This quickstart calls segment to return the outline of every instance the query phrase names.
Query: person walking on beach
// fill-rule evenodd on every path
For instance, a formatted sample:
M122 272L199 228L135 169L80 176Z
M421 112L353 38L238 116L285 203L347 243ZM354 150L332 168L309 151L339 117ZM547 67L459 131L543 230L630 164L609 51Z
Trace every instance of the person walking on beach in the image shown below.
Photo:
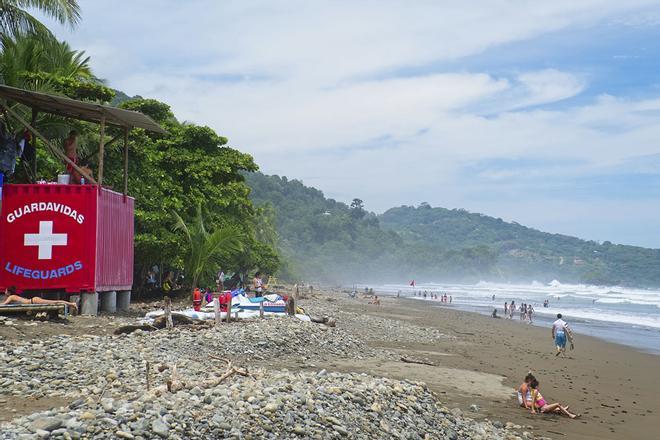
M508 311L509 307L508 302L505 302L504 305L504 314L505 320L508 316Z
M512 301L509 307L509 319L513 319L514 313L516 310L515 301Z
M557 352L556 351L556 356L560 355L565 356L565 352L567 339L571 340L570 341L571 349L574 347L572 338L572 334L570 329L567 323L562 319L562 315L560 312L557 316L557 320L553 322L552 329L552 337L554 341Z

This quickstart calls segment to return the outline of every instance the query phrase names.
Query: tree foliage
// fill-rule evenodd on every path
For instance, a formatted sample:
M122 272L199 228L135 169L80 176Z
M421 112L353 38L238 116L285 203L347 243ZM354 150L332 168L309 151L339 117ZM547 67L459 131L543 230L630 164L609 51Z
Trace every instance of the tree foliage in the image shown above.
M188 223L179 214L173 213L175 220L175 230L182 231L186 241L186 253L184 260L185 272L192 288L200 287L200 282L204 285L211 285L218 267L227 267L229 262L227 258L238 251L242 250L240 233L234 227L220 227L211 232L206 227L201 206L198 206L195 215Z
M227 146L227 140L208 127L179 123L166 104L150 99L139 99L124 102L120 107L145 113L167 130L167 135L152 134L135 128L129 136L129 193L136 198L136 214L135 259L138 273L142 273L154 264L163 263L172 267L185 267L184 250L187 246L183 235L174 232L172 213L176 212L187 225L197 218L197 207L201 206L204 213L204 227L211 231L226 229L234 231L241 241L241 247L230 247L221 254L224 272L237 271L244 273L258 268L270 273L277 271L279 263L277 254L267 240L261 241L266 233L262 211L255 208L249 198L250 189L245 183L242 173L256 171L257 167L251 156ZM117 189L122 188L123 170L123 150L118 143L106 150L106 182Z
M255 208L249 198L250 188L245 184L243 173L258 170L251 156L228 146L226 139L207 127L178 122L168 105L152 99L127 99L126 94L120 94L121 107L147 114L167 130L165 135L149 133L141 129L133 129L128 138L129 158L129 194L135 197L135 257L137 280L154 264L162 264L171 268L187 268L194 282L206 281L214 265L222 265L225 272L238 271L244 273L257 268L269 273L277 271L281 262L273 244L277 241L273 225L273 213L265 208ZM89 57L48 35L1 35L0 81L9 85L96 102L108 102L115 97L115 92L104 86L92 72ZM74 128L79 132L79 162L97 170L99 135L98 125L74 120L67 120L40 112L33 123L52 144L60 146L67 132ZM21 163L11 181L19 183L42 178L52 180L65 166L37 144L37 176L31 176L30 167ZM124 148L121 141L106 145L104 184L119 191L123 189ZM32 115L29 109L19 104L12 105L28 121ZM123 133L110 125L106 130L106 141ZM187 234L174 231L175 224ZM23 6L31 2L14 2Z
M431 207L427 202L418 207L406 206L391 209L379 216L366 212L362 218L354 214L363 202L357 199L349 206L324 197L322 192L285 177L267 176L256 173L248 176L248 182L253 189L252 197L257 205L271 204L276 213L280 247L294 273L309 279L337 282L401 282L408 279L435 281L457 281L474 282L482 279L509 282L553 281L604 284L622 284L640 286L660 286L660 250L586 241L558 234L545 233L516 224L459 209L452 210Z
M24 33L28 33L42 35L50 35L50 31L35 17L27 9L36 9L45 15L58 21L59 23L68 25L72 27L76 25L80 19L80 9L77 0L0 0L0 35L16 36Z

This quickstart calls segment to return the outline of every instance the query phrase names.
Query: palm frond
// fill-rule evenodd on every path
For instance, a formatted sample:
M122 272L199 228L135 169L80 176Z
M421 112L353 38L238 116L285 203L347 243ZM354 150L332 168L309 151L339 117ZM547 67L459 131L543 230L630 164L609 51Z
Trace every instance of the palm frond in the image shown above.
M187 224L179 214L174 213L175 223L174 229L183 231L187 239L188 248L185 260L185 266L186 272L190 277L193 287L197 287L197 283L201 279L210 278L219 265L223 263L223 259L226 255L239 252L242 248L241 244L242 236L238 230L230 227L218 228L212 232L208 231L205 225L203 212L201 206L197 206L195 217Z
M18 7L22 9L30 8L39 10L46 15L57 20L59 23L68 25L74 27L81 20L80 9L77 0L18 0L8 1L6 0L2 3L13 3Z

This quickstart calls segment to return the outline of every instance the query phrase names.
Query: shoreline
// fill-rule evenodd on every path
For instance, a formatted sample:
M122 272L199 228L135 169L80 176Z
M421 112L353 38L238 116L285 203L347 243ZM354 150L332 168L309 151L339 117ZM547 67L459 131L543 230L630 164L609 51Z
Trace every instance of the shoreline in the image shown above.
M630 330L637 334L637 336L642 336L644 332L654 332L653 336L654 340L660 338L660 331L655 328L642 325L634 327L629 324L624 324L602 320L597 320L586 318L579 320L566 317L575 335L591 337L601 341L615 344L634 349L640 352L653 355L660 356L660 346L651 345L647 343L635 342L634 335L627 338L615 335L618 326L623 326L626 330ZM469 313L474 313L485 317L490 318L490 314L485 310L489 307L483 306L464 305L460 303L446 304L426 299L411 297L402 297L398 299L410 299L416 301L429 302L435 307L446 308ZM541 313L537 311L534 316L534 321L530 324L535 327L544 328L549 328L555 317L550 314ZM527 323L519 320L518 313L516 313L514 318L507 321L528 325ZM609 334L605 336L594 335L597 330L595 327ZM502 315L498 315L498 319L507 320ZM497 306L499 314L501 308ZM479 311L482 307L484 311Z
M427 382L432 389L464 409L475 403L482 408L469 416L509 420L521 425L533 425L535 435L581 439L655 438L655 430L660 422L660 385L653 380L648 381L660 366L660 357L639 351L631 347L583 335L576 336L576 349L564 359L555 357L549 328L525 325L509 320L489 318L476 312L459 310L451 306L428 307L424 302L412 298L382 297L382 307L364 304L365 300L359 299L351 309L370 315L387 317L413 325L441 329L458 338L439 344L413 344L409 345L387 344L383 340L375 343L431 360L440 367L480 372L502 377L502 384L510 388L511 394L507 397L470 396L468 388L448 386L451 377L427 376ZM551 415L535 416L517 406L512 393L528 370L534 371L541 383L541 389L547 400L560 401L583 415L578 421ZM415 376L433 375L433 370L409 368L401 374Z
M473 438L491 438L650 439L655 438L660 412L660 384L652 379L660 364L660 357L583 335L576 336L576 348L566 359L554 357L550 330L442 306L434 307L411 298L381 297L382 306L373 305L361 295L353 300L339 290L322 290L300 297L297 303L312 315L336 318L336 327L307 323L286 317L258 319L228 325L187 327L121 336L111 336L117 326L135 322L138 316L163 305L158 302L133 304L130 314L93 317L72 317L69 323L22 321L0 326L0 338L3 342L2 356L10 361L12 385L5 384L0 396L0 420L21 422L25 416L64 406L65 410L50 410L46 413L61 414L82 403L78 416L92 412L95 418L83 422L83 428L110 434L102 424L113 414L103 409L113 397L121 407L139 405L128 396L144 394L144 361L149 359L179 364L181 378L218 368L217 357L227 357L236 366L262 371L267 382L292 373L308 379L328 376L328 386L351 377L382 378L415 384L424 382L442 407L443 414L425 413L423 417L435 425L450 414L477 429L486 426L490 432ZM534 415L518 407L513 391L530 368L537 374L545 399L568 404L583 417L575 421L555 415ZM176 395L182 407L198 398L188 394ZM161 383L171 370L153 371L154 382ZM368 409L355 407L352 414L370 418ZM188 308L189 301L181 298L174 309ZM244 429L257 433L262 427L245 423ZM57 366L66 358L70 368L60 372ZM218 345L199 345L202 340L224 341ZM148 428L130 424L125 427L150 433ZM123 358L132 360L125 367L120 367ZM104 353L98 359L88 353ZM28 369L30 376L18 374ZM89 394L79 394L82 386ZM111 376L115 382L104 382Z

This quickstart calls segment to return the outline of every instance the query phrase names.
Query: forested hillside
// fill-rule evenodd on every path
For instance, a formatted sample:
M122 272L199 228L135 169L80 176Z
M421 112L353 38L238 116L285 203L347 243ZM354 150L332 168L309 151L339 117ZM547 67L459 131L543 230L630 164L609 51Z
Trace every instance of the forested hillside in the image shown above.
M660 286L660 250L588 241L563 235L546 233L495 218L460 210L436 209L424 203L418 207L406 206L391 209L379 216L364 211L360 200L355 199L351 206L324 197L322 191L302 185L301 181L249 172L247 181L252 190L251 196L256 205L273 207L281 252L288 263L289 275L329 282L405 282L411 280L472 282L482 280L521 282L560 280L566 282Z

